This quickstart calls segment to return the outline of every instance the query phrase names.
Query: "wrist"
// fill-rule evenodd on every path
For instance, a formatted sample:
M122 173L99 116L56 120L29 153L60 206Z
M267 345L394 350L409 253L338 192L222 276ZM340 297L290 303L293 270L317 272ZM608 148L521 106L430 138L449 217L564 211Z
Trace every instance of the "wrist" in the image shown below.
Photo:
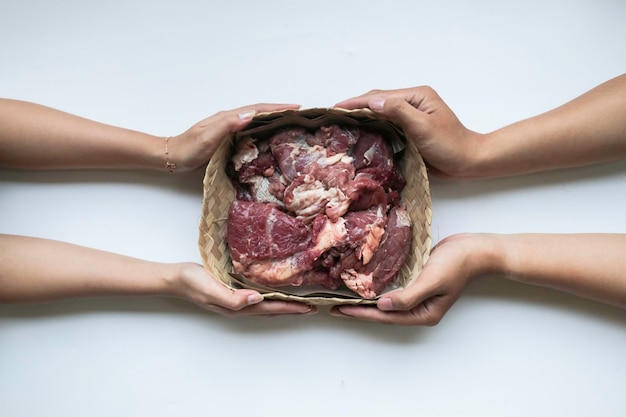
M469 159L470 162L466 168L465 178L479 178L496 177L501 176L501 172L497 169L498 161L498 141L494 132L484 134L475 132L471 132L469 142L474 144Z
M515 275L516 265L518 261L518 246L515 235L497 234L486 234L485 236L489 241L486 250L485 255L489 260L488 267L485 272L487 274L495 274L510 279Z
M188 300L198 304L207 304L211 291L209 283L210 277L201 265L191 262L182 262L180 263L167 264L164 269L163 277L164 287L164 295Z
M180 298L184 296L181 283L183 281L184 271L184 264L180 263L172 263L170 264L163 264L162 271L160 275L161 279L161 285L160 289L162 295Z
M449 236L438 243L424 268L432 268L444 271L453 271L455 281L462 283L462 287L482 276L499 273L505 269L505 253L502 248L501 235L481 233L462 233Z
M468 255L469 270L473 272L470 274L474 277L483 275L504 273L507 269L507 253L505 249L505 236L496 234L484 233L478 233L474 234L466 234L469 246L466 250Z
M171 160L171 137L166 149L165 137L142 133L137 132L135 137L126 142L129 146L133 146L133 156L134 160L130 166L134 168L154 170L163 172L167 172L166 164L167 158L166 150L170 155Z
M177 167L176 163L172 162L172 161L170 157L170 148L171 150L170 140L174 138L172 137L165 137L164 140L164 151L163 151L165 159L165 168L170 174L174 173Z

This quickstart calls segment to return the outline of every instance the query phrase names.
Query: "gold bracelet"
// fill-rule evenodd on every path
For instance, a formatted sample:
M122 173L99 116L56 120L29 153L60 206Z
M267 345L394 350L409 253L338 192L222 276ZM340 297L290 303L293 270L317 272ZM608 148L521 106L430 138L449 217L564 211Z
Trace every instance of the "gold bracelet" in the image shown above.
M177 168L176 164L171 162L169 159L169 152L168 143L170 138L171 140L171 137L166 137L165 140L165 156L166 160L165 167L169 172L171 174L173 174L175 169Z

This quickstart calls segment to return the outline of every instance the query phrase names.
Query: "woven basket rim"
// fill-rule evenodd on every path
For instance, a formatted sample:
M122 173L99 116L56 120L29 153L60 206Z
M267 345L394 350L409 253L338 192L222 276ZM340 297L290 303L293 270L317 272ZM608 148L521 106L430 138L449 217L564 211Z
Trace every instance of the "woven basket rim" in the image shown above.
M419 242L413 242L413 249L419 249L420 253L415 253L416 259L414 266L405 276L403 288L409 285L416 279L428 258L432 243L432 203L426 166L414 143L408 140L399 125L379 116L368 109L349 110L334 108L309 108L297 110L284 110L276 112L264 112L256 115L248 126L241 131L227 136L220 145L206 168L205 176L203 181L204 189L202 205L202 218L200 223L198 244L205 268L223 284L231 289L240 288L231 277L232 265L228 251L224 254L225 245L216 236L216 230L224 225L216 225L220 221L224 221L227 214L224 209L215 206L216 200L228 199L227 194L232 195L228 207L234 198L234 188L228 179L228 185L224 184L225 171L219 167L225 166L225 156L229 157L234 142L240 138L264 130L275 130L282 126L297 125L307 127L317 124L319 126L328 124L328 120L338 120L338 124L360 126L375 123L380 127L393 130L404 140L407 151L414 157L418 172L412 173L421 187L424 210L420 226L423 233ZM364 299L357 296L347 298L335 296L304 296L289 294L279 288L272 291L259 291L268 299L295 301L318 305L365 304L375 304L377 299ZM217 182L221 193L218 199L214 194ZM211 215L215 212L219 212L219 216ZM403 172L406 178L408 172ZM344 119L349 122L341 123ZM405 193L403 190L403 203Z

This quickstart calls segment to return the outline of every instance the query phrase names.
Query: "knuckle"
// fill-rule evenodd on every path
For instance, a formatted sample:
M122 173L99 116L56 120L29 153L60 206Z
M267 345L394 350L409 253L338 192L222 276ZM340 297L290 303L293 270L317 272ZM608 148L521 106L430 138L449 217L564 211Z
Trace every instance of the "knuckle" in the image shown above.
M424 325L429 327L433 327L440 323L442 317L438 315L430 315L425 319L423 323Z
M234 312L239 311L246 307L247 305L246 301L241 299L236 299L229 302L228 308Z
M229 319L233 319L238 317L241 314L238 309L233 308L229 306L228 307L219 309L219 313L225 317Z
M418 87L418 91L423 95L426 97L433 99L434 98L439 98L439 96L436 90L432 87L428 85L426 85Z
M214 116L217 118L223 118L227 117L230 113L230 111L223 110L219 110L221 111L216 112Z
M435 246L434 245L433 251L436 249L441 247L461 238L466 235L463 233L458 233L460 234L455 234L447 236L439 241Z
M239 297L232 293L223 293L223 294L213 297L206 304L224 314L234 314L247 306L246 299L243 297Z
M430 94L435 93L435 90L429 85L423 85L416 88L424 93L428 93Z

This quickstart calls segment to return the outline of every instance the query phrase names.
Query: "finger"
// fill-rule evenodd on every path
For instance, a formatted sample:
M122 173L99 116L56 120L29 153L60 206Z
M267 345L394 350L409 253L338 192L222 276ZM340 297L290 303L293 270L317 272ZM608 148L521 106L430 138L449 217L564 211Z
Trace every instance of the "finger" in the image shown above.
M402 325L406 326L417 325L430 325L436 319L419 314L417 314L413 311L391 311L393 312L382 311L374 307L352 306L341 306L331 310L331 314L336 317L343 317L387 324Z
M368 91L368 92L352 98L347 99L335 104L334 107L336 107L350 110L354 109L363 108L367 108L369 99L373 97L402 97L412 90L410 87L406 89L388 90L382 90L376 89Z
M257 103L257 104L242 107L221 113L223 119L224 131L219 133L224 135L236 132L245 127L258 113L279 111L288 110L295 110L300 108L300 105L296 104Z
M368 107L368 103L370 96L368 92L366 95L364 95L348 99L335 104L334 107L339 108L350 110L357 109L366 108Z
M249 306L237 311L235 311L216 305L202 306L209 310L231 318L242 316L265 316L288 315L294 315L313 314L317 313L317 309L313 306L301 303L281 301L263 301L263 302Z
M300 104L290 103L259 103L251 105L246 106L233 110L239 113L244 112L252 110L257 113L264 112L268 112L288 110L295 110L300 108Z
M396 290L388 293L380 297L377 303L377 308L382 311L408 311L413 309L428 299L439 295L439 288L436 280L430 278L428 265L426 265L414 283L403 289Z
M389 96L390 97L380 96L369 97L367 105L371 110L399 123L399 124L407 126L414 126L424 120L425 114L423 111L417 109L415 105L404 98ZM421 103L417 102L417 106Z
M435 279L429 276L430 271L425 268L420 276L417 282L403 290L395 291L388 294L380 298L377 304L377 309L391 315L379 315L387 320L408 324L415 324L432 326L438 324L450 308L454 305L460 294L447 291L441 287Z
M416 107L420 106L422 102L415 94L401 96L399 92L390 92L383 95L368 95L348 100L337 104L336 107L348 109L368 108L381 115L400 124L404 129L418 140L425 135L428 128L426 117L426 113Z
M373 90L360 96L354 97L335 104L335 107L347 109L369 108L375 111L382 106L376 103L382 100L397 99L403 100L412 106L426 113L431 113L437 109L443 102L435 90L428 86L419 86L415 87L392 90Z
M458 296L450 295L443 295L441 296L436 296L426 300L417 308L413 309L413 314L416 321L423 325L432 326L437 325L442 319L454 304L458 298Z
M267 300L262 303L248 307L238 312L238 314L249 315L292 315L313 314L317 313L317 308L307 304L296 302L292 302L273 300Z
M306 313L311 311L311 306L302 303L278 301L264 301L264 297L259 292L248 289L241 289L233 290L225 286L218 283L211 291L212 297L204 307L215 306L222 312L237 312L246 310L250 313L257 314L299 314Z
M386 98L398 98L403 99L409 102L413 101L417 93L422 87L414 87L412 88L408 88L392 90L372 90L359 96L348 99L335 104L335 107L352 110L353 109L364 108L368 108L370 99L375 97Z
M437 325L455 302L457 297L450 295L436 295L425 300L412 309L404 311L384 311L377 308L358 306L344 306L338 307L336 311L331 311L331 315L349 317L365 320L379 322L387 324L432 326Z

